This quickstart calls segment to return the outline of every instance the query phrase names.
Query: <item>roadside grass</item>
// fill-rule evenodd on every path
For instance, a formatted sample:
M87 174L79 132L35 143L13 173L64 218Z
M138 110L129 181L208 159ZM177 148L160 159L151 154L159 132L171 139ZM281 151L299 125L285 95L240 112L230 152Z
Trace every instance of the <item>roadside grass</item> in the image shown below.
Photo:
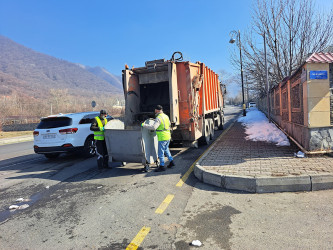
M6 132L0 131L0 139L15 137L28 135L32 135L33 131L14 131Z

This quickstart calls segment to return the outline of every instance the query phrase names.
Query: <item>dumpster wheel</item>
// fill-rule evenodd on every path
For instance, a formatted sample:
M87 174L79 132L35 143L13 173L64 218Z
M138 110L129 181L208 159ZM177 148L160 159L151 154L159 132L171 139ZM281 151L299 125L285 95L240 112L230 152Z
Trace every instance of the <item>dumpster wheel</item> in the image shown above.
M148 172L150 168L149 164L146 164L144 167L144 172Z

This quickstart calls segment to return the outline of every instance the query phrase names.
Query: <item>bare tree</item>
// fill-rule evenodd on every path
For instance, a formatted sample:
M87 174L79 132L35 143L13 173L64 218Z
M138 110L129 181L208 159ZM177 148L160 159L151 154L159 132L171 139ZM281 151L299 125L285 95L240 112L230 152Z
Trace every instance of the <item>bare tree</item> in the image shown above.
M253 10L253 24L252 28L247 34L243 35L244 38L242 42L243 62L244 71L252 85L252 89L257 91L258 95L265 95L265 78L264 55L261 37L266 35L268 69L269 73L269 82L273 86L292 74L305 60L310 53L319 52L321 51L333 42L333 38L332 34L333 28L333 8L327 14L319 13L315 5L313 0L257 0ZM239 61L235 53L232 61L235 66L239 66Z

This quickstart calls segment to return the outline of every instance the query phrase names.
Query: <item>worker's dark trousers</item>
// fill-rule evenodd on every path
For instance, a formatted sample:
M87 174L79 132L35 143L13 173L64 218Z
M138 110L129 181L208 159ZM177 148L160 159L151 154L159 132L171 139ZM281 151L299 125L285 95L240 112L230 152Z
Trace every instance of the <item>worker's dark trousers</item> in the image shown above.
M100 169L104 168L108 168L108 163L109 159L107 149L105 140L96 140L96 146L97 160L98 168Z

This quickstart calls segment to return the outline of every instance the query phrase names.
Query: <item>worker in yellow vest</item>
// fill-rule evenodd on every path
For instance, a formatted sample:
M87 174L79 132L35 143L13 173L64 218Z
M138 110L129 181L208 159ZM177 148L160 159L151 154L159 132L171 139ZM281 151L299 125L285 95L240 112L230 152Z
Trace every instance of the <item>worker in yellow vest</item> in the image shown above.
M155 117L156 115L155 121L153 125L149 125L142 123L142 127L146 128L150 130L156 130L156 132L158 139L158 155L160 162L160 166L154 171L158 172L165 171L165 168L164 155L166 155L169 161L168 168L175 166L173 159L170 152L169 147L171 136L170 128L171 124L168 116L163 112L163 108L161 105L157 105L155 109Z
M104 128L107 123L107 119L106 118L107 114L106 110L100 110L100 115L95 117L91 125L90 130L94 131L94 137L96 144L96 153L98 157L97 160L98 169L108 168L108 163L109 159L105 140L104 132Z

